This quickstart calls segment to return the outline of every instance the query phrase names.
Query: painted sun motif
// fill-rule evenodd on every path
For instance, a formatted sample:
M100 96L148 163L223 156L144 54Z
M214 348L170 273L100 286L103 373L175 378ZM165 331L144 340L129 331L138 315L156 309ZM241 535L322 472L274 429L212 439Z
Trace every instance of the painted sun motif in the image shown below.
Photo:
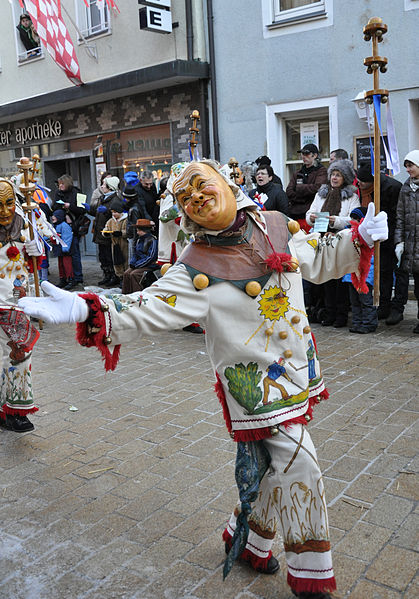
M287 296L282 288L275 286L267 288L261 295L259 302L259 307L260 313L264 316L265 320L275 321L283 318L290 308L289 301Z

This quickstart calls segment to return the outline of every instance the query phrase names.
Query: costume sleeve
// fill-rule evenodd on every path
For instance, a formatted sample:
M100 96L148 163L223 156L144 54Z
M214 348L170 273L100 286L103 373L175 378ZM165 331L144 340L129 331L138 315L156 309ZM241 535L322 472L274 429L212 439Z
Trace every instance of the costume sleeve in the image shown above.
M322 237L318 232L307 235L300 231L293 236L293 243L303 279L319 284L334 278L341 278L347 273L357 272L360 282L364 284L369 268L373 249L368 247L358 233L356 226L351 229L345 229L335 234Z
M152 335L171 330L181 329L195 321L205 325L208 311L208 294L206 289L200 291L196 290L184 265L173 265L164 276L146 290L128 295L114 294L100 296L93 294L80 294L89 304L91 314L88 320L77 325L77 340L84 346L95 346L102 352L106 369L115 369L119 354L119 345L135 341L142 335ZM113 354L108 350L113 348Z

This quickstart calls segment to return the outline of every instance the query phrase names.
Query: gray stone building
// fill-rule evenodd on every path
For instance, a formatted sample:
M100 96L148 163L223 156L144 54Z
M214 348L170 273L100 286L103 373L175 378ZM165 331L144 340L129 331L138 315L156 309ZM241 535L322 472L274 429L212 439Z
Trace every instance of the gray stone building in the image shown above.
M371 43L363 40L363 27L371 17L379 16L389 28L378 48L380 55L388 57L388 72L380 75L380 87L388 89L401 161L408 151L419 146L419 70L414 66L419 47L419 0L354 0L350 2L335 0L243 0L239 3L214 0L214 27L220 145L220 155L223 162L233 155L241 161L254 159L263 154L270 155L274 169L286 185L292 173L301 163L297 152L304 140L317 142L326 167L330 150L345 148L357 163L369 153L369 136L365 109L362 100L354 100L373 87L373 77L367 73L362 61L372 53ZM407 178L402 165L399 179Z

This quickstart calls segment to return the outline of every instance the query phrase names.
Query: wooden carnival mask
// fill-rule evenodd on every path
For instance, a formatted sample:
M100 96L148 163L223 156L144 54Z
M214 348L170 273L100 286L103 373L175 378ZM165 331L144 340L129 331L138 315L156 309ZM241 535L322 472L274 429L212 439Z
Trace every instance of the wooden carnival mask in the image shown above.
M5 179L0 179L0 226L7 226L11 224L13 220L15 214L16 200L14 191L13 187L11 183Z
M190 219L203 228L216 231L222 231L232 224L236 216L237 208L236 199L232 190L222 175L209 165L198 162L191 162L176 179L173 185L174 196Z

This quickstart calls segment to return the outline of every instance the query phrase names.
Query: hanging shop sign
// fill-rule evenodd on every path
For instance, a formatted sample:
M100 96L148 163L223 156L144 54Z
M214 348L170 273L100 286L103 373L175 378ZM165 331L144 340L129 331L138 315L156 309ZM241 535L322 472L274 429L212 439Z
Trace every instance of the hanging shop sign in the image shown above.
M171 0L138 0L139 5L144 5L139 11L140 29L145 30L162 33L172 33Z
M43 123L36 122L28 127L18 127L13 130L9 129L5 130L0 130L0 146L8 146L17 144L22 145L37 141L43 142L52 138L57 138L61 136L63 128L61 122L58 120L49 119Z

